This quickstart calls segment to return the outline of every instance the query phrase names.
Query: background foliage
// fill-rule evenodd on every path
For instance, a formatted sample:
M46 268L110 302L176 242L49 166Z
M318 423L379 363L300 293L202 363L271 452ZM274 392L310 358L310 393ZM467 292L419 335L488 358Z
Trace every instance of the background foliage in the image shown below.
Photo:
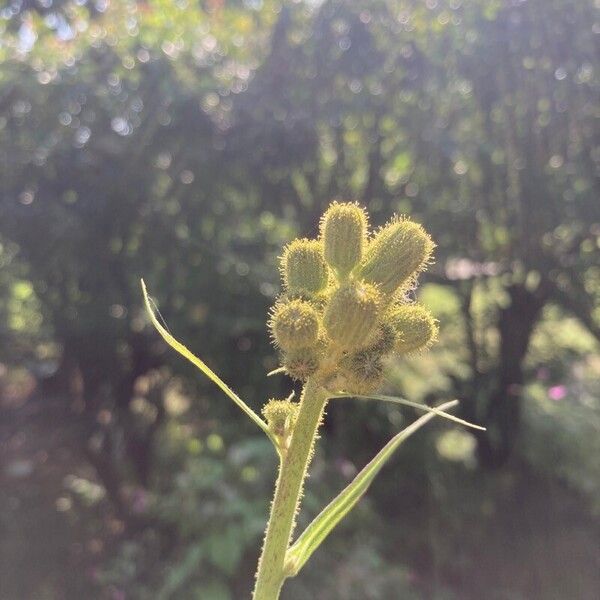
M169 598L229 599L248 596L276 465L271 450L233 406L157 340L142 312L139 278L144 275L169 326L257 409L268 396L288 394L289 382L264 376L275 364L265 329L266 312L278 290L276 258L282 244L296 235L314 235L318 217L331 198L358 198L379 223L399 211L424 223L440 246L419 296L441 322L441 341L431 353L390 366L387 391L421 401L460 397L464 416L489 427L485 436L439 424L406 445L355 512L285 592L286 598L592 599L600 588L599 323L599 8L593 0L400 0L299 2L199 0L10 0L0 11L0 444L0 597L4 599ZM347 401L331 407L306 498L307 513L316 513L410 416L393 407Z

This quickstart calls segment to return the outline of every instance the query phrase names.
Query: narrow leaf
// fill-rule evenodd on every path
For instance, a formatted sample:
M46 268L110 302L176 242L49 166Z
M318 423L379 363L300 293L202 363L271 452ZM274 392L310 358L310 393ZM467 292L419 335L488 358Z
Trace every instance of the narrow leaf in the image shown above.
M283 367L279 367L267 373L268 378L269 377L278 374L287 372L285 371L287 370Z
M410 401L402 398L380 395L364 396L366 395L353 395L340 393L339 395L332 396L332 399L346 399L355 398L363 400L378 400L402 405L426 412L430 412L454 422L470 428L485 431L486 428L472 423L428 405Z
M305 564L312 554L334 528L349 512L363 496L376 476L398 447L409 437L429 421L436 416L436 412L428 412L392 438L382 449L361 471L355 478L337 497L332 500L304 531L286 553L285 568L287 576L295 576ZM443 404L436 408L438 412L457 405L459 401L455 400Z
M174 338L159 322L150 302L145 284L141 279L141 284L144 297L145 306L153 325L167 343L175 350L194 365L222 390L256 425L262 429L275 445L275 440L266 423L224 382L200 359L193 354L189 349Z

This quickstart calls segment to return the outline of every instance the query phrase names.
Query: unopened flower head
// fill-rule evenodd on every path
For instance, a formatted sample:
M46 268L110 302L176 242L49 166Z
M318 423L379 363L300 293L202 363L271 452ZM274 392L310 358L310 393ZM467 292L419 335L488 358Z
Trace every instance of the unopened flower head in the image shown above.
M417 304L406 304L393 307L389 315L389 321L396 330L396 341L394 350L400 354L404 354L425 349L435 342L438 332L438 326L431 313L421 306Z
M422 270L429 260L435 245L421 225L403 218L396 218L378 231L369 244L361 264L360 275L363 279L377 285L382 292L391 295Z
M337 289L333 294L325 310L324 323L327 332L332 341L343 349L357 349L365 346L369 343L371 335L376 328L380 306L380 294L375 286L362 282L350 281Z
M319 333L319 316L316 310L309 302L299 299L279 301L273 309L271 319L269 324L276 344L285 351L289 351L313 346L317 341Z
M321 221L321 236L323 244L325 260L334 271L340 280L344 280L348 275L360 262L366 241L367 231L367 215L363 208L353 203L342 203L334 202L325 213Z
M394 348L396 340L396 332L392 324L383 320L378 326L372 337L372 340L367 348L380 356L384 356L392 352Z
M263 416L264 416L271 431L279 435L283 435L288 430L292 428L296 418L298 410L298 404L287 399L283 400L277 399L270 399L262 409Z
M378 352L367 349L352 354L345 358L343 366L343 373L346 379L346 391L350 393L363 395L371 393L378 389L381 385L383 380L383 361L381 356Z
M285 248L281 261L281 269L285 287L290 294L294 294L311 296L320 292L328 285L328 268L323 256L322 245L316 240L296 239Z
M316 348L310 347L308 348L301 348L284 353L282 362L286 372L294 379L300 381L305 381L319 369L319 354Z

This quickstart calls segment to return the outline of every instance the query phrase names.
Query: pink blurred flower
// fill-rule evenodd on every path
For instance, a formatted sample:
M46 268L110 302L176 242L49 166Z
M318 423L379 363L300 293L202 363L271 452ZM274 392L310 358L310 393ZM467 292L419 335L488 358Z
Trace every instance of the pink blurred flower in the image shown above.
M558 385L548 388L548 396L551 400L558 401L562 400L566 396L567 392L566 386L562 385Z

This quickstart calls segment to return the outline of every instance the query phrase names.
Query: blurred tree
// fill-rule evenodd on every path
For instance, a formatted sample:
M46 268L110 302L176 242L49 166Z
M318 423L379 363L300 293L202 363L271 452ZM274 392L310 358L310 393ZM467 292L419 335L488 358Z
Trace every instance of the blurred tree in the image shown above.
M457 288L462 300L466 340L470 355L471 375L464 391L466 413L488 425L489 431L479 437L480 459L489 466L499 466L507 459L518 433L524 363L533 331L547 303L557 303L578 318L599 341L599 321L593 310L598 301L597 259L599 232L597 132L594 127L597 116L597 50L592 26L592 8L585 3L531 2L509 5L479 3L463 11L459 27L452 27L453 16L441 12L437 23L447 22L444 33L426 41L437 73L416 99L417 109L406 123L417 169L413 178L429 219L438 221L444 278ZM497 294L495 318L483 325L496 327L499 339L490 345L472 317L473 292L478 285Z

